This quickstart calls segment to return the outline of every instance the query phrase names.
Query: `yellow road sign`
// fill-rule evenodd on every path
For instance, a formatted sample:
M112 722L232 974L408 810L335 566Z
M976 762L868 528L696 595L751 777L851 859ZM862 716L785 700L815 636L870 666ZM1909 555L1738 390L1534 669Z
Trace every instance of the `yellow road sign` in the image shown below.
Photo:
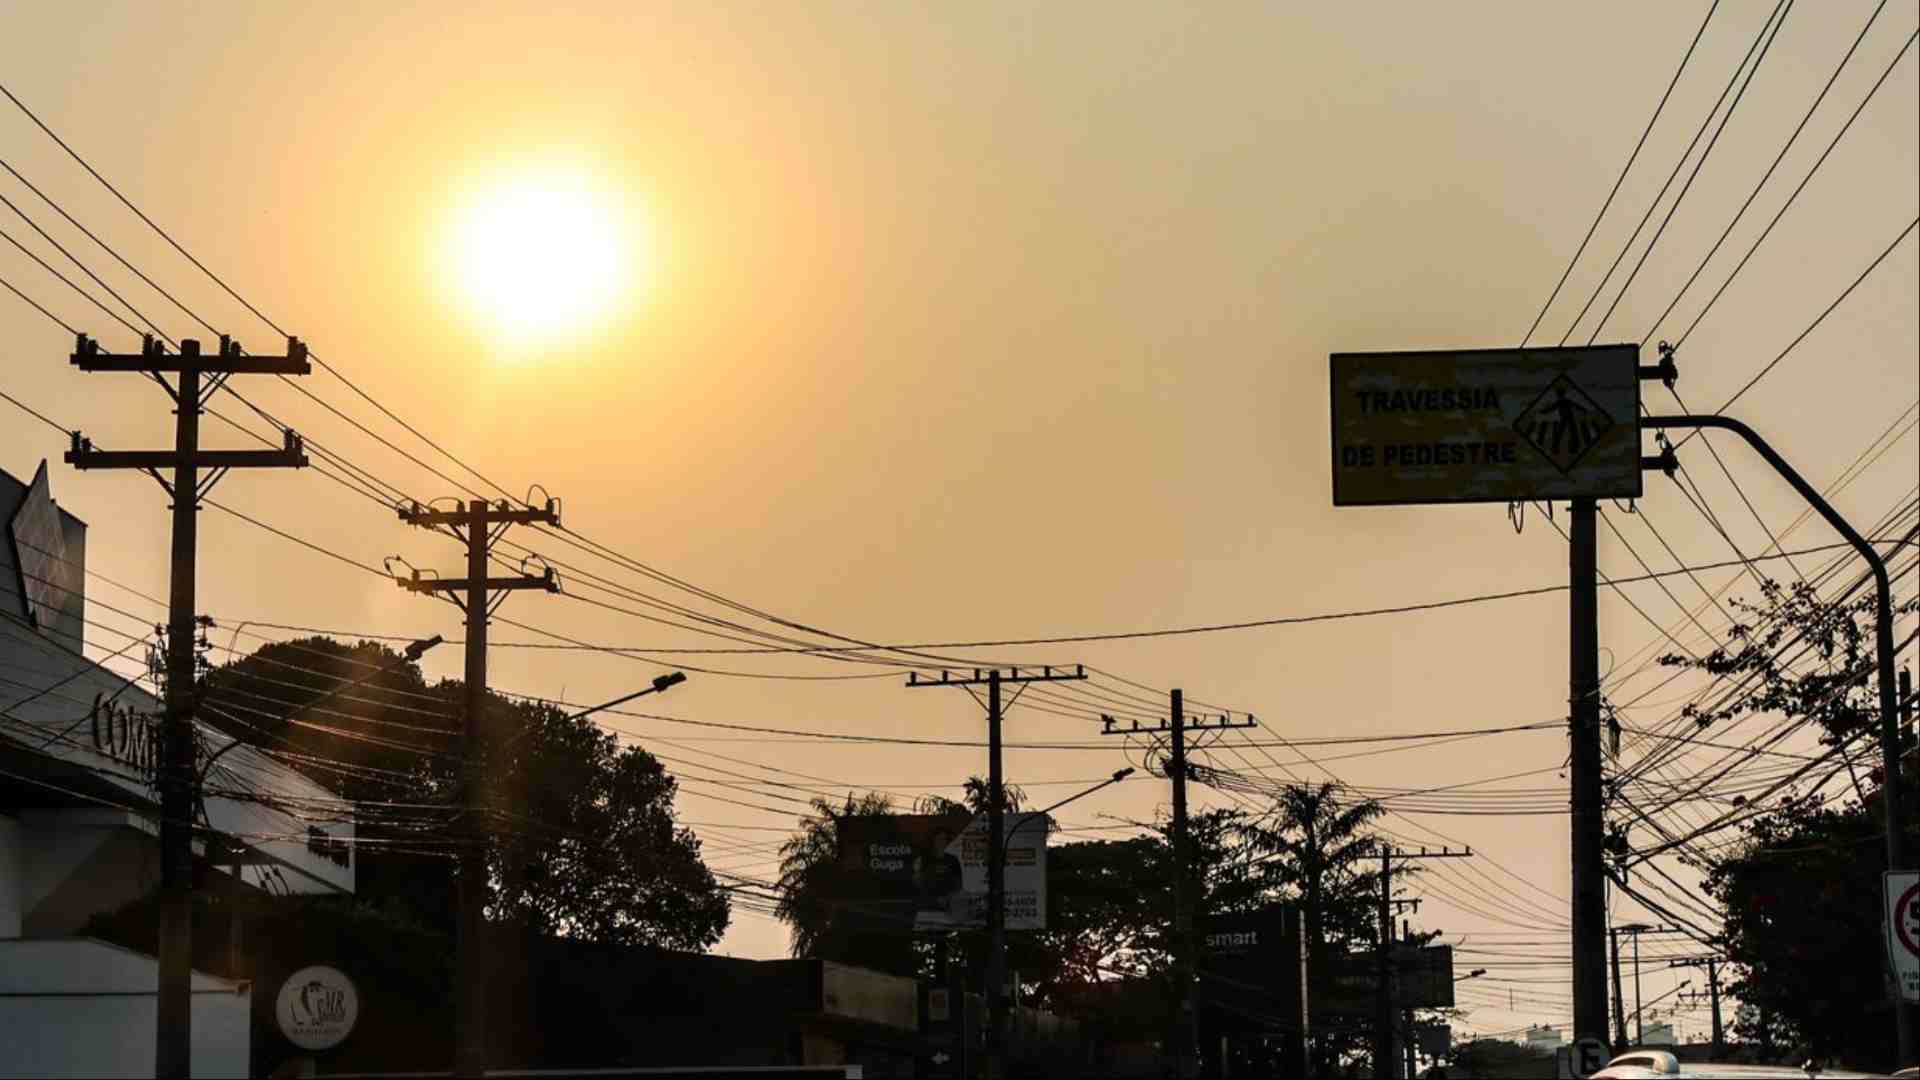
M1336 506L1595 498L1638 498L1643 490L1640 464L1638 346L1628 344L1590 347L1331 354L1330 367L1333 502Z

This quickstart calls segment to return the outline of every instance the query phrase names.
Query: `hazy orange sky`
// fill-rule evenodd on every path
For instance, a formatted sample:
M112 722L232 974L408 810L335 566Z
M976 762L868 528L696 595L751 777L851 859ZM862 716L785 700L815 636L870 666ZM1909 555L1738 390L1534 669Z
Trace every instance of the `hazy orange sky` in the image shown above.
M14 5L0 47L3 82L209 266L386 405L515 493L536 482L563 498L568 525L670 574L808 624L883 642L956 641L1130 631L1381 607L1565 582L1566 546L1535 514L1517 537L1500 506L1339 509L1330 506L1325 376L1329 351L1517 345L1611 187L1703 15L1704 3L1599 5L632 5ZM1257 715L1289 739L1531 723L1565 715L1565 597L1546 595L1421 614L1067 647L973 650L991 659L1086 664ZM1920 86L1911 52L1678 356L1681 394L1699 410L1715 408L1804 329L1916 215ZM651 235L645 287L609 321L543 342L504 345L452 297L436 246L456 205L499 170L560 162L593 176ZM1912 236L1735 408L1817 484L1829 484L1890 424L1901 440L1834 502L1864 527L1912 494L1920 269ZM1684 203L1598 339L1639 342L1732 216L1874 9L1854 1L1797 5ZM1389 819L1411 843L1470 843L1486 857L1430 874L1417 921L1469 946L1564 959L1567 819L1554 815ZM211 510L203 516L201 606L228 627L253 620L371 633L456 636L458 614ZM901 678L796 681L694 674L657 711L725 723L977 740L981 713L963 694L906 693ZM1617 201L1534 341L1556 342L1646 208L1773 8L1734 0L1717 13ZM0 298L7 391L111 447L164 446L172 422L159 390L134 378L75 373L66 333L8 295ZM55 434L12 411L0 428L0 466L24 478L49 456L56 499L91 524L90 567L158 596L167 586L164 496L139 477L68 469ZM8 107L0 108L0 155L170 290L258 352L279 344ZM711 775L707 750L832 779L835 789L944 790L986 766L980 750L710 740L728 733L627 719L618 728ZM230 476L214 497L366 564L392 554L453 571L461 553L311 473ZM1893 0L1719 258L1652 337L1677 337L1908 38L1920 4ZM1565 738L1545 730L1350 759L1331 768L1372 788L1445 785L1561 765ZM659 666L595 654L495 649L491 679L501 688L592 703L641 686ZM1655 568L1701 563L1732 553L1671 482L1652 476L1639 514L1608 517ZM283 386L256 377L242 389L309 435L424 500L452 488ZM526 594L502 614L585 641L641 647L725 645L565 598ZM1561 970L1515 966L1468 990L1481 1031L1568 1017ZM1007 775L1045 803L1124 764L1119 745L1097 751L1010 750ZM0 275L120 350L135 339L7 245ZM1139 777L1061 812L1069 826L1111 826L1165 804L1165 784ZM1715 442L1733 475L1776 532L1801 512L1793 493L1736 443ZM1698 442L1682 455L1732 539L1751 554L1767 539ZM1615 596L1602 593L1602 669L1623 677L1656 631ZM689 784L678 802L687 820L762 829L792 820L711 798L772 799ZM770 877L772 832L701 827L716 866ZM305 386L442 470L469 479L319 372ZM176 337L198 328L95 251L72 249ZM1015 741L1083 741L1095 724L1022 707L1007 724ZM721 948L754 957L784 954L783 928L742 910ZM686 661L757 674L848 674L842 663L735 655ZM94 580L92 617L138 634L161 613ZM1657 585L1626 591L1686 641L1700 635ZM594 571L711 613L715 606L599 562ZM1627 715L1652 726L1685 700L1679 683ZM1603 524L1602 572L1643 572ZM0 189L51 229L56 219L7 176ZM1789 548L1834 541L1817 522L1793 533ZM1552 770L1495 787L1565 787ZM1667 585L1690 608L1706 601L1684 576ZM457 675L459 650L442 648L428 670ZM1648 998L1682 976L1648 973ZM210 420L210 443L245 445ZM95 627L102 654L127 642Z

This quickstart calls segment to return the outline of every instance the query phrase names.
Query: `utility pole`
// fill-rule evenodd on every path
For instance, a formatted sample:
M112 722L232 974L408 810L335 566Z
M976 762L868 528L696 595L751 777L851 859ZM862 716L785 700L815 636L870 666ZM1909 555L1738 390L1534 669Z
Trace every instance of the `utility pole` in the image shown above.
M1718 968L1722 957L1711 955L1677 959L1669 961L1668 968L1691 967L1705 967L1708 975L1711 1015L1712 1049L1715 1059L1719 1058L1726 1050L1720 1004L1720 987L1718 977Z
M1397 967L1393 955L1392 915L1394 902L1391 894L1392 862L1396 859L1403 861L1423 859L1472 857L1471 848L1455 852L1449 847L1434 852L1423 847L1417 851L1400 850L1383 843L1380 848L1381 862L1377 952L1376 1022L1374 1042L1374 1072L1376 1080L1397 1080L1400 1064L1396 1048L1396 983Z
M1644 1018L1641 1013L1641 987L1639 953L1639 937L1644 934L1664 934L1681 932L1675 927L1659 927L1642 923L1633 923L1612 928L1616 1001L1620 996L1620 983L1618 934L1627 934L1632 938L1633 950L1633 971L1635 979L1636 1029L1634 1044L1644 1045ZM1618 1036L1622 1046L1627 1045L1626 1016L1623 1012L1619 1019Z
M1416 1059L1417 1039L1414 1010L1407 1006L1402 1013L1403 1029L1405 1033L1405 1076L1410 1080L1417 1075L1417 1064ZM1413 945L1413 937L1410 926L1410 920L1403 919L1401 939L1404 947L1411 949Z
M1573 995L1575 1039L1607 1040L1607 934L1606 929L1600 690L1598 664L1596 499L1578 497L1571 502L1569 563L1570 661L1570 726Z
M1613 988L1613 1010L1615 1018L1615 1031L1614 1048L1619 1049L1628 1045L1628 1037L1626 1028L1627 1016L1624 1010L1623 992L1618 935L1625 927L1610 927L1609 931Z
M1198 921L1205 913L1196 911L1203 896L1202 884L1192 878L1195 869L1189 829L1186 785L1190 774L1187 759L1186 736L1190 733L1257 727L1257 720L1251 716L1241 722L1224 715L1212 719L1186 716L1183 689L1170 690L1169 720L1162 725L1143 727L1136 722L1123 729L1112 716L1103 715L1103 735L1169 734L1170 754L1162 762L1172 790L1172 828L1175 867L1171 885L1175 970L1180 989L1180 1013L1174 1025L1173 1049L1178 1075L1191 1078L1199 1072Z
M1177 977L1181 988L1181 1015L1176 1025L1176 1059L1181 1077L1197 1076L1200 1045L1197 965L1198 955L1194 909L1200 893L1200 884L1193 880L1194 861L1188 822L1186 732L1182 689L1170 690L1169 726L1171 730L1171 750L1167 770L1171 781L1175 868L1171 892L1174 920Z
M461 744L462 772L460 787L464 824L458 859L455 959L454 1076L481 1077L486 1069L485 1007L488 981L485 960L486 840L488 833L482 796L486 747L482 718L487 694L487 628L490 617L511 591L534 589L559 592L559 583L550 566L543 575L486 576L491 545L513 524L560 524L556 503L550 498L544 508L520 507L474 499L457 509L436 512L413 502L398 509L400 520L410 525L448 531L467 545L467 576L463 578L424 577L415 569L410 578L395 578L404 589L429 595L442 594L465 613L465 713Z
M1006 1074L1006 975L1004 785L1002 755L1002 723L1005 709L1013 702L1002 703L1002 687L1010 683L1018 686L1014 700L1032 683L1086 680L1084 666L1058 670L1050 665L1036 671L1017 667L1005 671L973 669L970 676L941 670L939 680L921 679L916 671L909 674L908 688L960 686L973 696L972 686L986 685L989 694L985 705L989 721L988 892L988 919L989 951L985 976L989 1021L986 1058L988 1080L1001 1080Z
M177 356L165 353L163 344L147 335L139 354L104 354L97 342L81 334L69 361L84 372L146 373L176 401L176 441L172 451L101 451L75 431L65 460L77 468L138 469L153 477L172 498L172 551L161 764L155 776L160 796L160 891L155 1076L164 1080L191 1075L191 969L192 819L198 798L193 719L197 694L196 610L197 514L202 499L231 468L301 467L309 463L297 433L284 431L282 450L201 450L198 420L208 400L235 374L305 375L311 370L305 345L290 336L285 357L244 356L238 344L222 335L217 356L202 356L198 340L182 339Z

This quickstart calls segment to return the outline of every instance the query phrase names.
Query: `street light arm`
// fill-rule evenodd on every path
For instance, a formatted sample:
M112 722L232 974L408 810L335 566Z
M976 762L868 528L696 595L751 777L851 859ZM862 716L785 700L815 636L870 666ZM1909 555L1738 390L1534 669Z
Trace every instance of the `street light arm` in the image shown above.
M686 674L676 671L654 678L650 686L570 715L569 720L583 719L595 713L606 710L643 696L656 693L661 693L686 680Z
M583 719L597 713L649 694L661 693L685 681L687 677L684 672L675 671L655 677L649 686L639 690L566 716L568 721ZM533 729L529 725L500 744L500 750L510 747L529 734Z
M1006 831L1006 840L1010 841L1020 828L1036 819L1043 820L1053 811L1089 795L1120 782L1137 770L1129 767L1117 771L1109 778L1093 786L1061 800L1041 810L1025 816L1011 829ZM1008 848L1003 843L1002 852L1003 863L1008 855Z
M1905 817L1901 803L1901 767L1899 725L1896 702L1891 584L1886 562L1878 551L1748 425L1726 416L1689 414L1644 417L1640 421L1641 430L1671 427L1699 429L1715 428L1736 433L1758 453L1869 563L1876 587L1876 650L1880 732L1884 777L1882 800L1886 823L1885 846L1888 872L1906 869L1904 842ZM1902 1058L1914 1056L1914 1037L1904 1007L1896 1007Z

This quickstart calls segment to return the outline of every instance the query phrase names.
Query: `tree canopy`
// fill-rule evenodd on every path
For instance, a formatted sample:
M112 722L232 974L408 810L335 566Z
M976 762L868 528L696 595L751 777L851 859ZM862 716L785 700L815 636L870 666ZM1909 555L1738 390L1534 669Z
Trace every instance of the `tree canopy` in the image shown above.
M1885 862L1881 790L1886 778L1873 748L1880 717L1873 637L1874 603L1871 593L1828 600L1807 582L1787 586L1765 580L1758 602L1733 601L1738 616L1724 643L1703 656L1665 655L1664 665L1711 674L1732 688L1703 704L1689 704L1682 713L1702 730L1767 716L1782 730L1816 731L1829 751L1751 801L1738 796L1733 818L1739 828L1735 842L1682 857L1705 874L1703 887L1724 913L1716 939L1732 963L1728 993L1746 1006L1736 1016L1734 1035L1780 1053L1809 1054L1866 1066L1891 1064L1894 1052L1879 908ZM1903 780L1903 799L1913 804L1911 774ZM1909 823L1906 844L1912 850L1920 835ZM1897 611L1913 612L1920 603L1909 599Z
M483 763L482 826L488 843L489 918L539 933L612 943L700 949L719 940L730 918L726 896L702 862L698 838L673 822L674 781L653 755L546 703L516 700L488 692L480 720L491 759ZM450 925L460 735L466 698L463 683L450 679L428 684L416 664L379 642L348 644L318 637L271 644L208 675L200 710L208 723L271 754L342 796L340 815L355 818L357 891L368 901L403 903L430 925ZM209 785L241 783L239 777L215 775ZM323 817L329 810L309 807L302 812Z

